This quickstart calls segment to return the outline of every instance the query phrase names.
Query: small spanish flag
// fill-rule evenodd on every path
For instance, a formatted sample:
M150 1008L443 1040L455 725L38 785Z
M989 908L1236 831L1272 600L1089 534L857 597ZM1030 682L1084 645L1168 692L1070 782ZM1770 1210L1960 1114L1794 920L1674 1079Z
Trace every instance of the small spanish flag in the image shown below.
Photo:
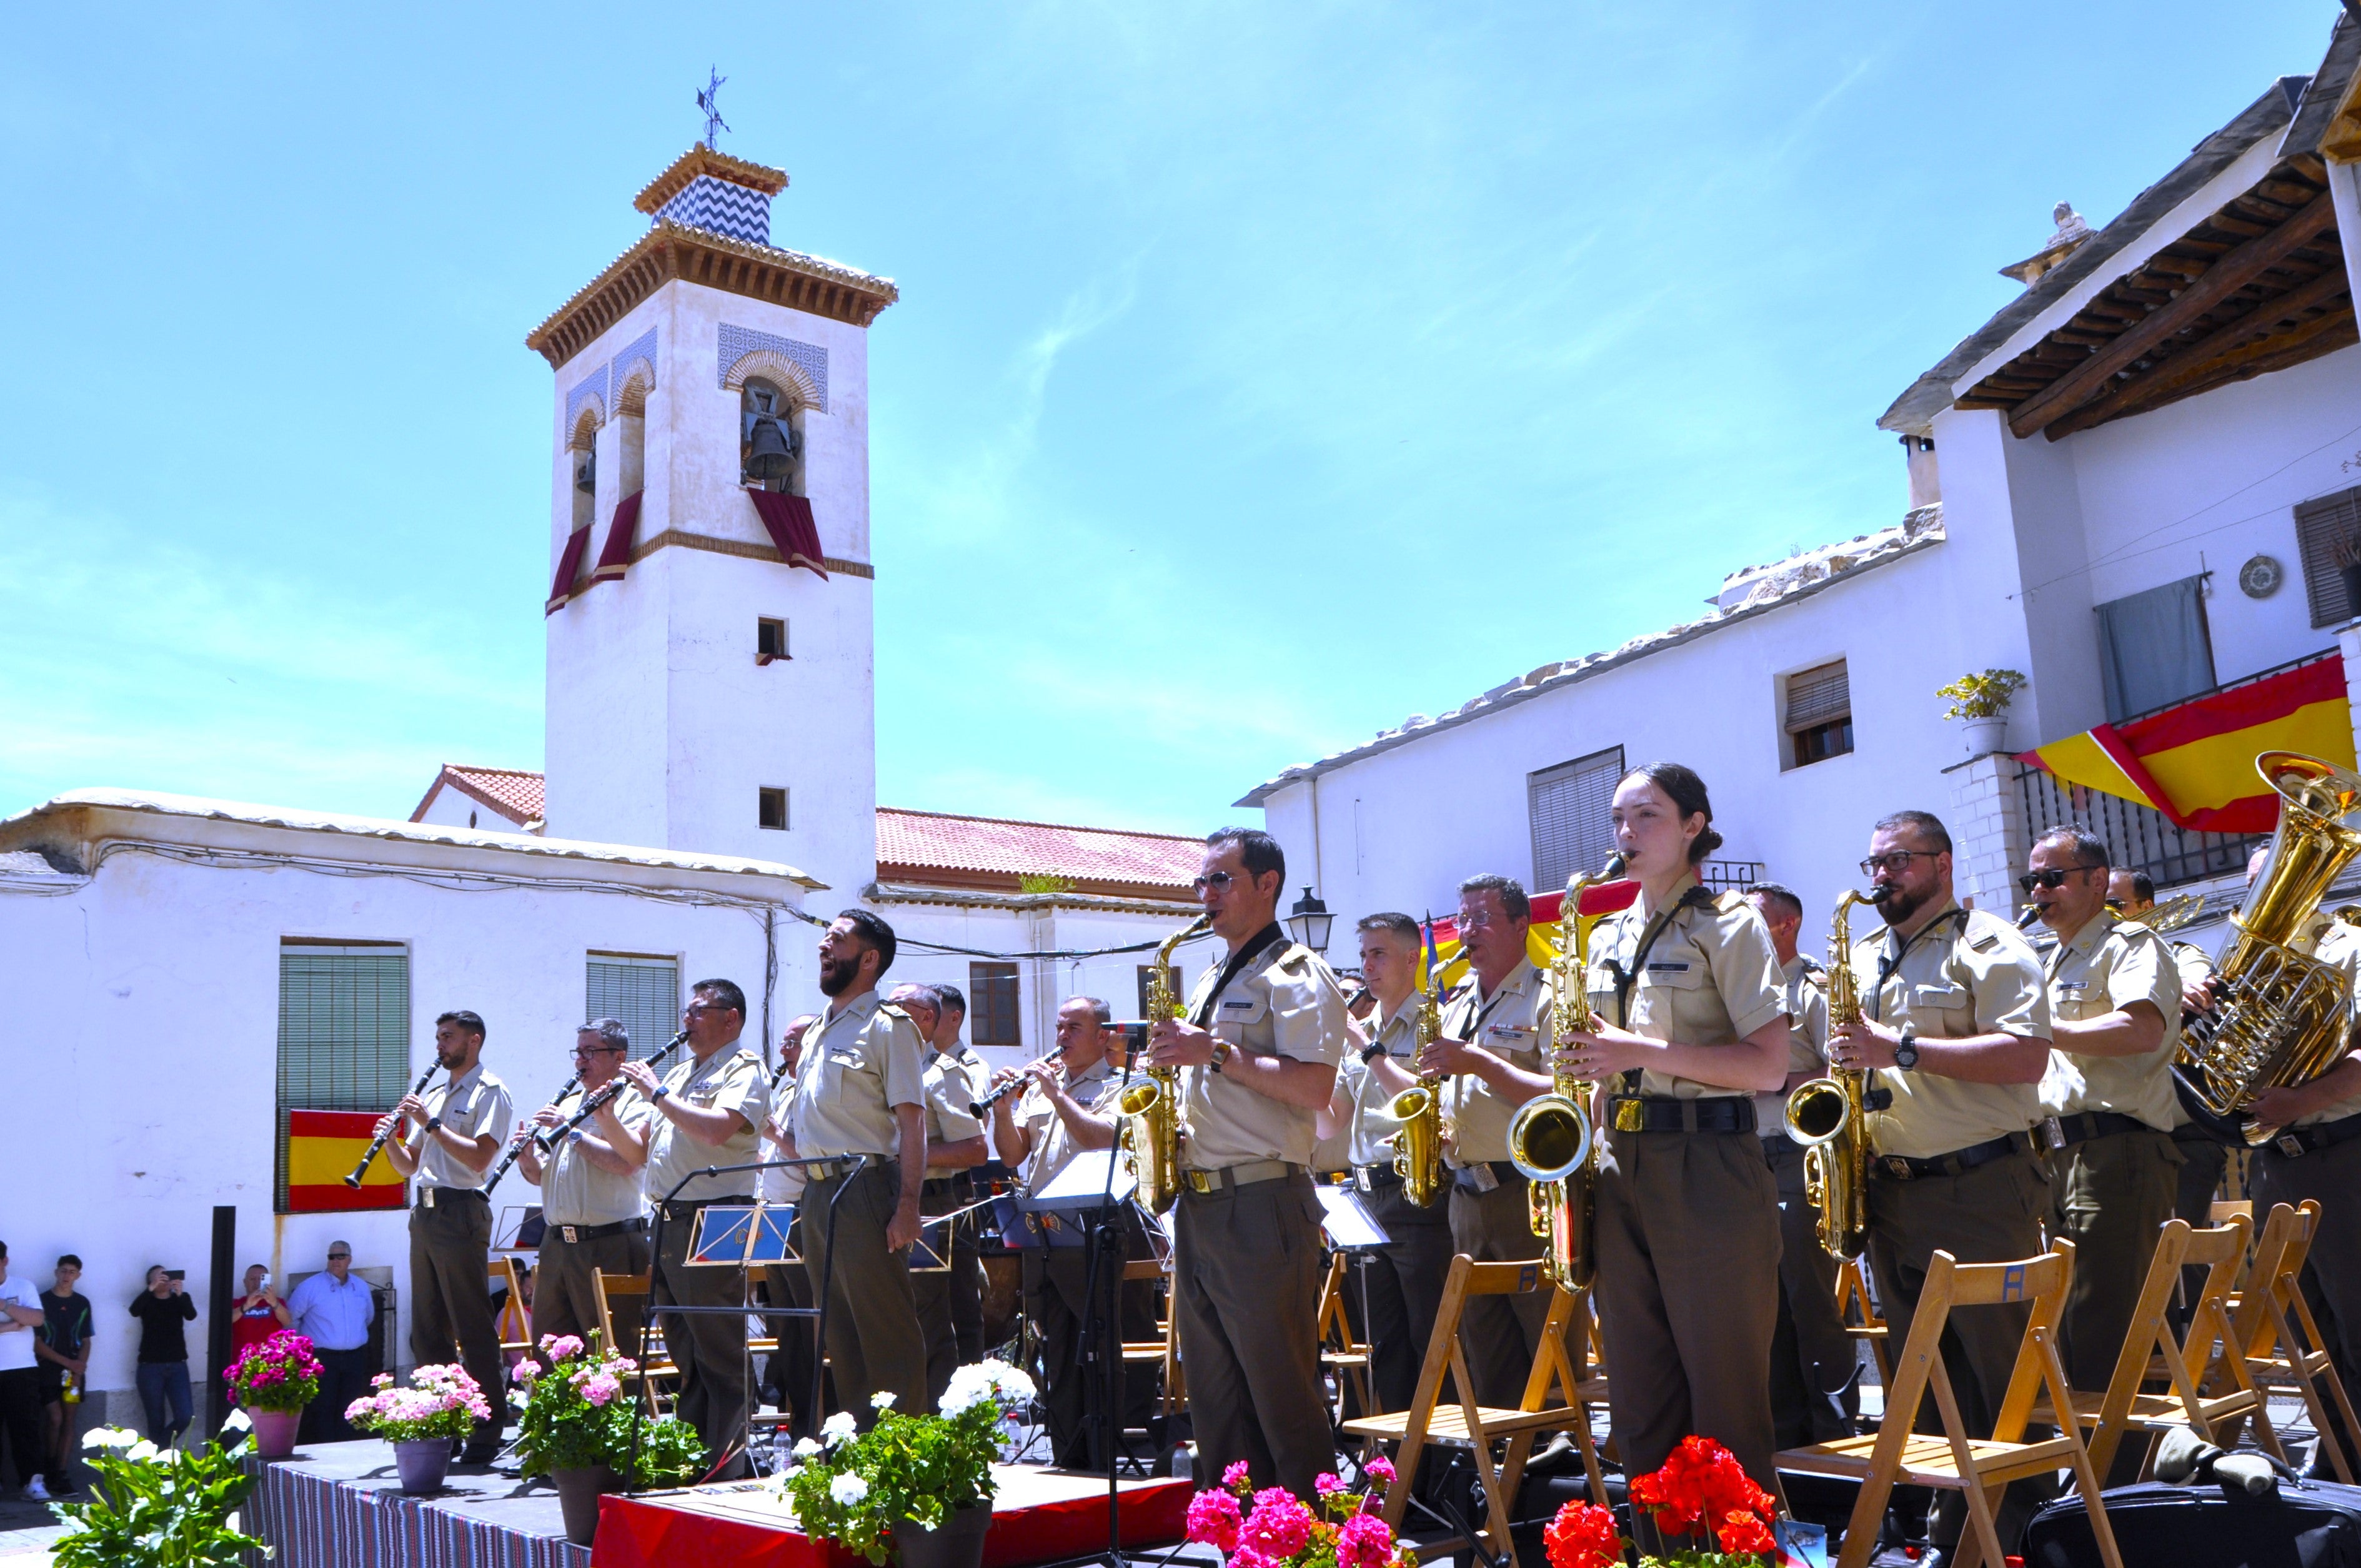
M1446 992L1465 979L1470 968L1455 918L1430 919L1427 927L1430 970L1437 985ZM1539 969L1548 970L1558 956L1557 938L1565 892L1560 890L1531 897L1527 955ZM1595 884L1585 891L1579 907L1582 914L1595 917L1620 911L1638 899L1639 884L1635 880L1623 879Z
M2247 685L2214 693L2119 726L2106 724L2022 754L2019 760L2046 770L2060 781L2148 806L2185 830L2240 834L2268 834L2277 825L2279 801L2256 773L2255 759L2266 751L2296 751L2351 770L2356 754L2342 655L2334 653Z
M359 1187L349 1187L344 1182L368 1146L379 1116L363 1112L292 1110L287 1113L287 1211L293 1213L401 1209L406 1203L404 1181L381 1151L370 1163Z

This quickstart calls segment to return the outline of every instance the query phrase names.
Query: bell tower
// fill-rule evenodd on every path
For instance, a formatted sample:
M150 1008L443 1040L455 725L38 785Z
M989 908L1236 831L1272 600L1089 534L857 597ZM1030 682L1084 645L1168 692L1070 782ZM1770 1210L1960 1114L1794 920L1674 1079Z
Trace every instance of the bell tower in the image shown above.
M636 197L650 229L526 338L555 369L546 640L546 832L551 836L786 861L824 881L849 903L874 878L873 574L870 558L865 331L898 295L893 282L771 243L771 204L788 186L786 173L697 145L673 163Z

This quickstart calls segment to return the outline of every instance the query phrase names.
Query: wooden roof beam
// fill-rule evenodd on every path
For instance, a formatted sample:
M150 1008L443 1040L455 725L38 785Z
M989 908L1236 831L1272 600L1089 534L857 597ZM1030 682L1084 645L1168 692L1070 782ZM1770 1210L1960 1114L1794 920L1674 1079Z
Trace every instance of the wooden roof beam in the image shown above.
M2009 426L2020 439L2048 427L2083 402L2104 392L2107 380L2151 349L2195 323L2200 317L2335 223L2333 205L2324 192L2287 221L2225 255L2169 302L2151 313L2080 366L2013 412Z

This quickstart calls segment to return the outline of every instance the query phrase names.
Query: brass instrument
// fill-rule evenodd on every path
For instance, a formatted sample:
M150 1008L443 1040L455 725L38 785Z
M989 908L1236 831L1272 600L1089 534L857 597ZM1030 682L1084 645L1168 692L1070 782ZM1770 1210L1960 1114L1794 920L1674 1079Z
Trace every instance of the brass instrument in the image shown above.
M367 1170L391 1137L396 1123L375 1135L354 1170L344 1178L345 1185L357 1189L363 1182ZM420 1075L409 1093L413 1097L423 1093L429 1080L441 1067L439 1058Z
M1511 1163L1527 1179L1531 1227L1547 1245L1546 1269L1555 1282L1570 1290L1588 1285L1595 1272L1595 1190L1599 1149L1589 1110L1596 1084L1558 1070L1552 1062L1553 1091L1527 1101L1513 1116L1507 1137ZM1561 908L1559 949L1551 968L1554 1047L1561 1045L1572 1032L1592 1033L1597 1022L1588 996L1588 936L1603 916L1583 916L1579 905L1584 891L1623 875L1620 855L1611 856L1600 873L1577 876L1566 888Z
M2192 892L2184 894L2158 904L2140 915L2125 916L2126 920L2141 925L2158 936L2167 936L2195 920L2202 911L2205 901L2203 894ZM2340 909L2339 916L2347 912Z
M1784 1117L1788 1135L1805 1147L1806 1198L1817 1211L1817 1234L1823 1249L1837 1259L1858 1259L1865 1249L1868 1221L1866 1210L1869 1146L1866 1124L1867 1097L1865 1070L1839 1068L1798 1085L1787 1098ZM1850 909L1854 904L1880 904L1893 890L1883 885L1867 894L1848 890L1836 907L1828 940L1828 1005L1829 1035L1862 1018L1857 980L1850 964Z
M1433 1207L1443 1191L1443 1146L1446 1136L1442 1118L1439 1074L1422 1074L1415 1086L1392 1097L1388 1113L1402 1125L1391 1140L1396 1152L1394 1168L1402 1179L1405 1196L1419 1208ZM1419 986L1421 998L1414 1024L1415 1047L1422 1052L1441 1036L1441 1011L1435 975L1435 951L1431 916L1425 927Z
M2201 1014L2184 1029L2175 1072L2205 1110L2222 1119L2235 1117L2266 1089L2299 1085L2322 1074L2342 1058L2350 982L2342 970L2297 950L2293 944L2309 926L2335 875L2361 850L2361 832L2347 821L2361 802L2361 776L2321 760L2289 751L2268 751L2257 758L2257 771L2281 800L2280 821L2243 909L2229 916L2237 938L2214 978L2218 1010ZM2259 1146L2276 1130L2250 1123L2243 1130L2247 1144Z
M1126 1089L1119 1099L1119 1146L1128 1152L1138 1190L1137 1200L1155 1214L1166 1213L1177 1200L1180 1182L1180 1147L1185 1133L1180 1119L1178 1068L1143 1067L1146 1080ZM1150 1025L1180 1018L1184 1010L1169 980L1171 956L1177 946L1209 928L1211 916L1204 916L1165 939L1159 947L1148 983L1145 1014Z

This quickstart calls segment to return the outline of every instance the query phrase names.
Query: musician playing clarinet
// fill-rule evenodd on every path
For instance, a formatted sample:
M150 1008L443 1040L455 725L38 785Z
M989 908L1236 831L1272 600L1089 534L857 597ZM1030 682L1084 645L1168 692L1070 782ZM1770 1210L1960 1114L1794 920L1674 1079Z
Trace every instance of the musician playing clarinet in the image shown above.
M528 1181L542 1189L545 1229L539 1251L533 1309L536 1333L584 1337L599 1326L596 1274L643 1274L649 1267L647 1206L640 1178L647 1155L649 1103L630 1088L607 1095L630 1051L629 1034L620 1020L598 1017L578 1028L572 1056L579 1087L541 1110L521 1132L518 1168ZM593 1100L599 1102L588 1123L558 1133ZM555 1136L545 1157L539 1149L539 1134ZM636 1333L618 1323L616 1332L636 1343Z

